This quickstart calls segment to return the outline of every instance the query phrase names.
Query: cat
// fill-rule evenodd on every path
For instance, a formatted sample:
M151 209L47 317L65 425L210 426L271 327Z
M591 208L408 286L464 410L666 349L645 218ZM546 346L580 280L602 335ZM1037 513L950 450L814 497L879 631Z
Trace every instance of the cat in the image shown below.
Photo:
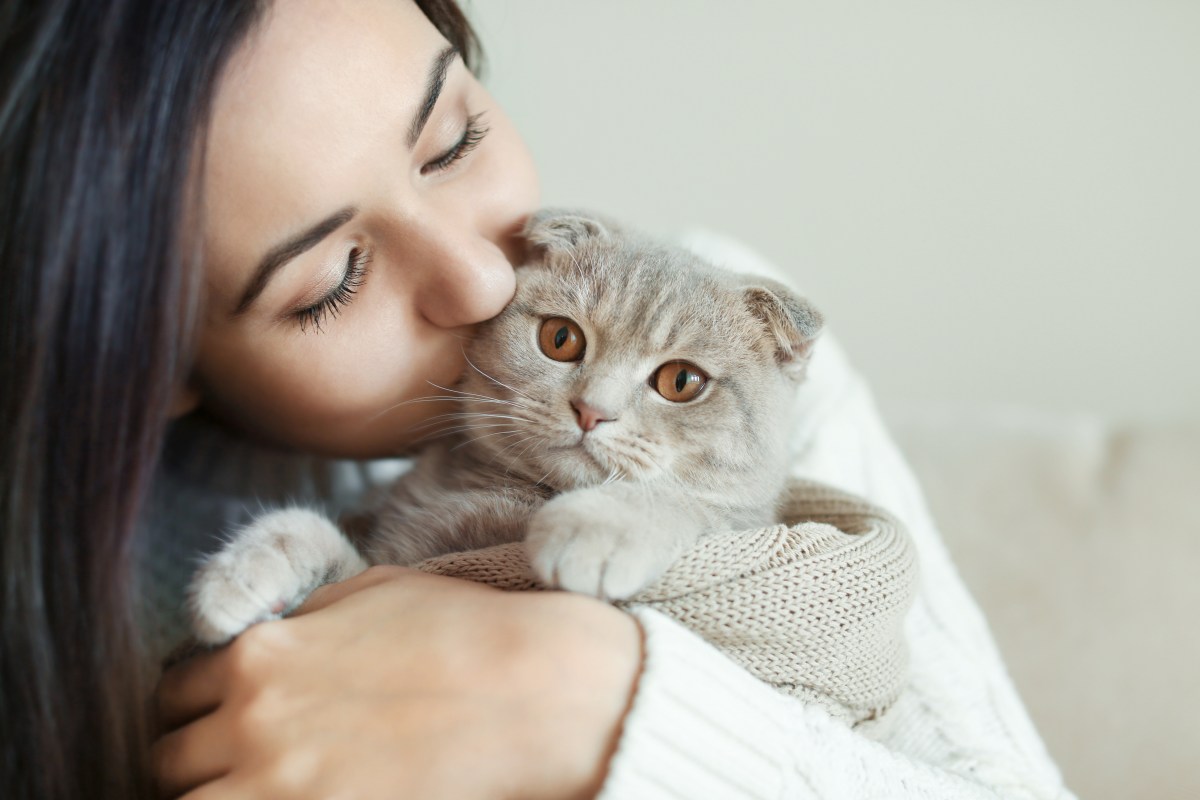
M776 522L787 470L787 441L792 400L822 326L821 313L780 283L718 269L680 247L665 245L587 213L543 210L527 223L528 262L517 268L516 296L500 315L482 325L466 352L469 367L453 394L460 400L453 429L424 449L411 470L380 493L368 511L342 529L314 510L293 508L270 512L252 521L200 567L188 591L196 639L213 645L225 642L255 622L284 616L321 584L343 580L376 563L411 565L437 555L523 540L533 573L542 584L612 600L626 599L650 584L706 532L756 528Z

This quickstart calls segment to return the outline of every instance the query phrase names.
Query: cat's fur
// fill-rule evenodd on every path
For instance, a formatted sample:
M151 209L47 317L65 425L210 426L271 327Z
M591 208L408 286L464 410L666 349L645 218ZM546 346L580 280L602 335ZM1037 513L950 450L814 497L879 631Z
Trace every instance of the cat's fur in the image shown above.
M458 430L427 447L414 466L348 529L354 545L324 515L295 508L266 514L244 528L198 571L189 593L195 632L204 642L223 642L257 621L286 614L319 585L349 577L376 563L413 564L435 555L524 540L535 575L546 585L613 599L627 598L658 578L677 557L707 532L760 527L774 522L786 471L787 422L793 395L822 321L810 304L773 281L721 271L681 248L663 246L587 214L543 210L526 227L531 260L517 270L516 297L500 315L483 326L468 350L470 367L455 393L461 398ZM696 365L710 376L703 391L690 402L668 402L652 385L657 367L676 359ZM576 321L587 339L582 361L553 361L538 348L541 322L556 316ZM572 403L598 408L606 419L589 430Z

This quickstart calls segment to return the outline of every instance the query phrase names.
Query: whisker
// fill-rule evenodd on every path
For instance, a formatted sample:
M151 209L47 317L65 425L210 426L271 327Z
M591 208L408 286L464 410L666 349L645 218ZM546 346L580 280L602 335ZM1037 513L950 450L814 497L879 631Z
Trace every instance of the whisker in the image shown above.
M537 434L530 434L530 435L515 442L510 443L501 450L496 453L498 457L508 450L521 444L522 443L537 439ZM527 445L526 450L531 446L533 445ZM526 451L523 449L522 454Z
M421 445L426 443L435 441L439 439L455 435L458 431L449 431L435 430L420 437L412 442L413 446Z
M366 423L372 422L385 414L403 406L419 403L443 403L448 401L461 403L465 398L475 402L506 405L523 408L524 404L511 400L450 389L427 381L430 385L454 394L446 395L433 395L409 399L394 404L385 408L367 419Z
M524 407L523 403L479 395L451 395L443 396L438 394L419 398L414 398L397 405L404 405L413 403L444 402L453 402L457 404L474 403L509 405L520 407Z
M456 426L446 429L439 429L432 431L416 440L415 444L436 440L436 439L468 431L480 430L505 427L511 429L511 426L500 424L493 425L464 425Z
M512 426L502 423L495 423L491 424L465 424L454 426L444 430L447 432L456 432L474 430L484 430L498 428L507 428L511 430L518 430Z
M511 447L515 447L523 442L529 442L518 454L509 461L505 471L505 477L508 477L514 464L519 463L524 456L532 447L538 443L538 438L536 434L512 444L504 449L507 450Z
M508 477L512 467L529 448L535 444L538 438L536 433L508 444L494 454L488 463L493 464L511 449L524 443L530 442L515 458L507 461L508 465L505 470L504 477Z
M466 420L481 419L503 419L521 422L530 423L535 421L525 416L517 416L509 414L498 414L481 412L465 411L449 412L431 417L418 425L426 425L442 421L456 419Z
M429 420L410 429L414 432L420 432L426 429L433 433L444 429L440 426L452 426L457 430L476 428L483 428L506 424L510 427L521 428L526 428L534 421L523 418L500 415L458 415ZM494 424L485 425L486 421Z
M509 414L485 413L481 412L463 412L462 416L467 417L485 419L505 419L526 422L533 422L533 420L523 416L517 416Z
M573 251L567 250L568 254L571 259L577 275L581 278L585 277L584 272L581 265Z
M497 436L509 436L520 435L523 431L509 430L511 431L500 431L483 435L466 440L451 448L451 450L456 450L468 444L471 444L489 438Z
M441 386L431 381L427 381L428 384L435 387L459 396L472 398L483 401L489 401L499 403L519 405L513 401L476 393Z
M382 416L395 410L400 407L417 403L444 403L448 401L455 402L461 402L461 398L453 396L442 396L434 395L415 398L411 398L407 400L396 403L385 408L367 419L364 424L372 422ZM494 402L501 403L507 402L500 400L493 400ZM481 400L487 399L485 398L478 398Z
M536 402L529 396L483 371L477 366L467 357L464 350L464 357L466 358L468 365L482 376L496 384L505 388L514 393L531 401Z

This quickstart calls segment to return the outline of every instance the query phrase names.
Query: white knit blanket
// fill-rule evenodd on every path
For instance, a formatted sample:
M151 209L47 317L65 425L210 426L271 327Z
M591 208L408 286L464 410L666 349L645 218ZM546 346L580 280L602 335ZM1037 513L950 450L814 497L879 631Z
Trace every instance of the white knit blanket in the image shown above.
M815 482L796 480L789 485L781 516L785 523L755 530L712 533L677 561L659 581L620 606L648 606L674 618L704 637L757 677L781 691L819 704L851 724L875 717L892 704L902 689L907 663L902 621L916 591L916 556L905 530L892 516L860 498ZM482 582L507 590L539 589L519 543L436 557L417 566L424 571Z

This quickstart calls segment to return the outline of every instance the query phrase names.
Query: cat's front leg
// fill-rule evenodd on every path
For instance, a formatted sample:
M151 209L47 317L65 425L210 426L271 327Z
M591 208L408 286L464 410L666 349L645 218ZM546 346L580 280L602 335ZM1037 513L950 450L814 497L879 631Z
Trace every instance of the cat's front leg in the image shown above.
M201 641L210 644L221 644L236 636L254 623L281 617L293 610L314 590L321 585L346 579L365 570L368 564L331 521L314 511L295 508L266 513L236 532L227 545L207 559L194 576L187 592L194 636Z
M534 574L546 585L610 600L626 599L657 580L676 559L697 540L705 525L704 515L673 488L618 483L567 492L547 502L530 520L525 542Z

